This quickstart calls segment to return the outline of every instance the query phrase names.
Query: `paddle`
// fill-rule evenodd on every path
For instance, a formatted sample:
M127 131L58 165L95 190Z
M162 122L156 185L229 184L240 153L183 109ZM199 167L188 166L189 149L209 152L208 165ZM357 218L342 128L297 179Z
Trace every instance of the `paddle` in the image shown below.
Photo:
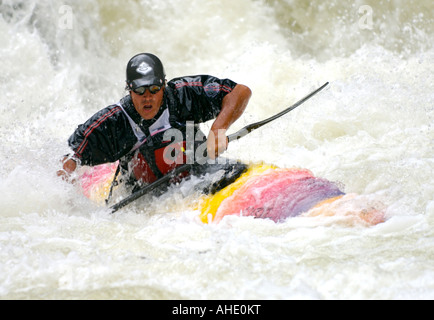
M267 119L251 124L247 126L235 133L228 136L228 142L230 142L238 139L246 135L254 130L259 128L268 123L280 117L293 110L302 104L320 91L326 87L329 83L330 82L327 82L319 88L308 95L291 106L277 114Z
M156 181L145 186L140 189L124 199L120 201L116 204L110 207L112 213L113 213L137 199L148 193L158 187L167 183L172 179L183 172L190 171L194 164L185 164L176 168L166 175ZM330 83L328 82L305 97L286 109L275 115L269 118L262 121L251 124L243 128L235 133L228 136L228 142L237 140L251 132L276 119L293 110L309 99L327 86Z

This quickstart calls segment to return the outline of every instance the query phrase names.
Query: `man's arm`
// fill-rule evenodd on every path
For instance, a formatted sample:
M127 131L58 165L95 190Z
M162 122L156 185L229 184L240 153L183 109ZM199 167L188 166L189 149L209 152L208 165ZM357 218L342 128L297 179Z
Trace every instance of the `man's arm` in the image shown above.
M78 165L94 166L104 163L114 162L130 151L136 141L134 134L128 121L124 116L120 106L112 105L97 112L83 124L78 126L68 140L68 144L72 151L70 155L63 158L62 163L62 169L57 171L57 175L66 180L70 180L71 175L76 169Z
M207 142L207 150L209 159L214 159L226 150L228 145L226 134L227 129L241 116L246 108L252 94L251 90L246 86L238 83L233 90L223 98L221 110L213 124L210 131Z

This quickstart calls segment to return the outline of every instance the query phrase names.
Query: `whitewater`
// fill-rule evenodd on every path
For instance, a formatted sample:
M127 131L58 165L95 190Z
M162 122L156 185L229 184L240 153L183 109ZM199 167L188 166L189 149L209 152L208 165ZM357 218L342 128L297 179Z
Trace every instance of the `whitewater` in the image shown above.
M390 299L434 299L434 48L434 4L432 0L330 1L277 0L165 1L132 0L120 1L85 0L0 0L0 299ZM207 74L230 79L250 87L253 94L245 113L231 128L232 133L248 124L274 115L326 82L331 82L326 89L292 112L230 145L224 156L250 163L263 162L285 168L303 168L322 178L335 182L348 193L357 193L368 201L378 201L386 205L386 221L375 226L349 225L335 217L295 217L281 223L249 217L227 216L218 224L204 224L198 218L197 197L191 193L191 181L174 187L161 197L143 197L114 214L84 196L76 185L65 182L56 175L62 156L69 152L67 140L77 126L103 107L115 103L125 95L125 67L130 57L141 52L153 52L164 62L168 80L183 75Z

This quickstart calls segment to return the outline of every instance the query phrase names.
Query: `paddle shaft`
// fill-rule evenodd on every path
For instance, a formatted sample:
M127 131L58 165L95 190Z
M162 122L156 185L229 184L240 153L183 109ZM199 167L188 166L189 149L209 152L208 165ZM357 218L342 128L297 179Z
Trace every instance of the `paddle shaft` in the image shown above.
M172 171L158 180L143 187L129 196L110 207L112 213L113 213L132 202L146 194L156 188L168 182L175 177L183 172L190 171L194 164L183 164ZM316 90L286 109L275 115L269 118L262 121L251 124L238 131L235 133L228 136L228 142L237 140L251 132L276 119L293 110L309 99L327 86L329 84L328 82Z
M113 213L125 206L149 192L158 187L169 182L173 178L182 173L191 170L193 164L183 164L172 171L168 174L159 179L158 180L143 187L129 196L110 207Z
M235 133L228 136L228 142L234 141L239 139L244 136L270 122L280 117L293 110L302 104L322 90L329 84L329 81L319 88L308 95L291 106L275 115L269 118L249 125L243 128Z

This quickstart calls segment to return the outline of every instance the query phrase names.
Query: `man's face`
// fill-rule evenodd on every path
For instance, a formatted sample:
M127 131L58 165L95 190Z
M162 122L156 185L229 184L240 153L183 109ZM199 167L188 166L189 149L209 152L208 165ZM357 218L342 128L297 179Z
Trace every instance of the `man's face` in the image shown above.
M150 120L156 116L161 106L163 101L164 91L164 86L161 90L152 95L148 88L143 95L139 95L133 91L130 91L131 98L134 106L137 112L146 120Z

